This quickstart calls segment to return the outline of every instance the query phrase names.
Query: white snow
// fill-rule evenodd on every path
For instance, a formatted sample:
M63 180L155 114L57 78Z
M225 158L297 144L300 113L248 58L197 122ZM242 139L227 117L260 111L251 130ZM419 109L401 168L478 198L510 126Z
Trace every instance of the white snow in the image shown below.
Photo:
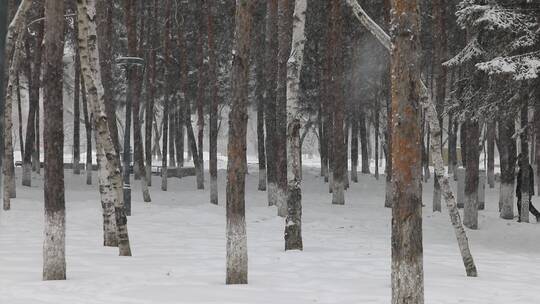
M169 179L169 192L159 191L159 177L155 177L151 192L153 200L151 204L143 203L138 182L133 184L133 214L127 222L134 257L118 257L117 248L102 248L102 221L98 191L94 186L85 186L85 175L73 176L70 170L66 170L67 240L67 281L41 282L43 229L43 195L41 178L34 179L32 188L18 188L18 199L12 200L12 210L0 214L0 303L13 304L53 303L58 304L137 303L232 303L237 304L292 303L390 303L390 210L384 208L384 177L377 181L371 176L360 175L360 184L351 183L351 189L346 192L346 206L332 205L328 188L317 174L318 168L305 168L303 190L303 252L284 252L284 219L277 217L275 207L267 207L267 193L257 191L258 176L255 166L251 166L247 181L247 225L249 260L249 286L225 286L225 171L219 171L220 206L209 204L209 191L195 191L195 178ZM443 213L431 213L432 180L424 188L424 258L426 303L450 304L457 303L483 304L536 303L540 278L540 224L524 224L498 219L498 189L486 189L486 211L480 211L479 231L467 230L471 247L479 272L479 278L466 277L448 215L443 206ZM540 200L535 196L534 203L540 207ZM17 169L19 186L21 172Z

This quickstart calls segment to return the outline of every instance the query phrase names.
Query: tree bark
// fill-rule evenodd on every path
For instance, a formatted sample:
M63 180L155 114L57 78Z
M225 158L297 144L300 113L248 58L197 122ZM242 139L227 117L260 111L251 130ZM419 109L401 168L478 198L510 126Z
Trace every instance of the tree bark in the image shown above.
M361 154L361 173L366 174L370 174L369 154L368 151L368 136L367 132L366 123L365 113L361 108L359 118L360 132Z
M42 22L35 25L35 39L34 52L32 60L28 62L27 78L29 81L29 112L27 120L25 146L23 160L23 164L22 185L30 187L31 185L32 159L35 150L40 148L36 144L36 139L39 135L36 131L36 118L39 105L41 80L40 77L41 73L42 53L42 46L44 23ZM40 7L40 8L42 13L43 6Z
M164 41L165 73L165 81L163 114L162 139L162 150L161 191L167 191L168 185L167 177L168 173L168 156L169 110L169 105L171 97L172 76L171 55L171 37L170 39L171 31L172 17L171 13L172 7L172 0L166 0L165 5L165 22Z
M25 0L20 5L8 29L6 45L6 54L13 54L9 66L7 82L4 112L4 157L3 172L4 176L3 187L3 210L10 210L10 199L16 197L16 191L14 165L13 145L12 134L12 113L13 101L15 93L16 77L21 65L24 42L24 31L26 14L31 5L31 1Z
M86 137L86 162L85 166L86 172L86 184L91 186L92 182L92 124L91 122L92 120L89 114L89 109L88 105L87 100L86 90L83 77L80 78L82 98L83 113L85 125Z
M245 215L245 193L246 157L247 112L248 98L248 83L250 48L250 37L252 25L252 11L253 1L237 1L233 65L232 70L232 103L229 118L228 161L226 207L227 227L227 265L226 284L248 284L248 259Z
M265 70L265 60L264 56L257 56L254 58L256 83L255 92L255 102L257 105L257 136L258 158L259 175L258 190L261 191L266 191L267 186L266 163L265 138L265 112L264 103L266 87ZM263 54L266 47L265 43L266 33L266 17L267 1L258 0L256 3L254 22L256 27L254 46L257 52Z
M354 183L358 183L358 140L359 126L358 121L359 109L359 105L353 104L353 111L351 119L351 148L350 146L351 152L351 179Z
M466 124L466 137L465 141L467 146L466 161L465 192L464 221L465 226L471 229L478 229L478 203L479 165L479 151L478 146L480 134L479 125L477 121L474 121L469 118Z
M74 95L73 104L74 102L73 111L74 112L73 119L74 128L73 137L73 174L80 175L80 111L80 65L78 52L78 48L79 47L75 46L75 54L74 63L75 67L74 86Z
M500 160L501 174L501 178L499 198L499 205L500 217L504 219L513 219L514 215L514 195L515 175L516 153L516 141L513 137L515 130L515 124L514 117L502 116L498 124L498 131L499 135L498 146Z
M46 0L45 5L44 63L43 84L44 116L48 118L44 120L44 148L46 160L44 170L45 232L45 237L43 249L43 280L66 280L65 243L65 208L63 152L64 143L63 120L63 68L64 32L64 1ZM21 31L20 38L23 36Z
M127 226L127 218L125 210L122 187L122 179L120 166L108 124L104 100L104 90L102 85L97 36L95 20L95 0L79 0L77 4L79 29L78 35L81 58L81 67L86 87L86 92L96 134L96 145L98 154L101 158L99 162L100 189L102 193L102 204L104 211L104 226L107 218L114 216L116 225L119 251L120 256L131 256L131 252ZM114 206L114 212L111 212L112 206Z
M407 1L401 0L392 0L392 19L391 23L393 28L392 42L394 46L392 50L392 117L395 122L400 121L394 125L392 140L392 158L394 162L392 177L395 192L392 214L392 304L419 303L424 303L423 251L422 240L422 228L421 147L417 144L421 141L420 110L417 106L420 100L419 93L416 88L416 83L420 81L420 69L417 54L420 50L419 35L418 1L414 0Z
M204 189L204 148L204 129L205 125L204 118L204 110L206 87L206 81L207 83L204 59L204 24L205 18L204 18L207 1L196 1L200 3L198 9L198 31L199 31L197 39L197 90L198 88L196 104L197 112L197 146L198 158L193 158L198 160L199 164L195 169L201 172L197 172L197 176L201 176L203 182L197 184L197 189Z
M276 135L275 139L276 159L276 178L277 183L276 200L277 209L278 216L287 217L287 154L286 149L287 141L286 137L287 131L287 96L287 63L291 53L291 49L293 14L293 5L294 1L288 0L278 0L278 55L277 78L276 103Z
M276 148L276 101L277 79L278 51L278 41L277 37L278 29L277 23L278 7L278 0L267 0L267 11L265 41L265 79L266 81L264 105L265 103L265 117L266 137L265 141L266 151L267 177L267 186L268 206L276 205L277 185Z
M215 48L214 27L214 18L217 13L217 8L216 4L209 0L207 3L208 8L207 17L208 54L209 56L208 75L211 93L211 99L209 123L209 163L210 185L210 203L217 205L218 203L218 179L217 156L218 124L218 109L219 101L218 97L217 62L217 53ZM198 149L202 149L201 145Z
M522 102L520 119L522 131L520 135L521 151L520 155L522 156L518 159L521 173L521 200L520 221L523 223L529 223L529 206L531 197L530 186L530 172L529 151L528 110L528 98L524 97Z
M158 40L155 34L158 32L158 0L154 0L152 9L150 11L151 17L149 27L149 36L151 49L149 53L147 92L147 97L145 107L145 151L146 173L148 186L152 186L152 128L154 123L154 107L156 91L156 63Z
M302 127L301 120L301 111L299 102L300 84L300 75L302 70L304 58L304 50L306 38L305 31L307 0L296 0L293 19L292 51L287 66L287 119L288 123L287 138L287 170L288 184L287 207L288 213L286 218L285 237L285 250L302 250L303 248L301 229L302 211L302 206L301 199L302 195L301 184L301 154L300 131Z
M496 126L496 122L491 122L493 123L488 123L487 130L487 178L490 189L495 187L495 183L494 160L495 148Z

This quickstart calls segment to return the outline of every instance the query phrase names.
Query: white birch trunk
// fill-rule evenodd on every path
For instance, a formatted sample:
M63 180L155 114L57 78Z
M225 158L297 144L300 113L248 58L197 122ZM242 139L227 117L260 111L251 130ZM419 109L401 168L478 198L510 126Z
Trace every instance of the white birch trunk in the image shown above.
M426 111L427 119L430 125L430 131L432 135L430 139L431 153L435 168L435 173L438 177L442 193L446 203L465 267L468 276L477 277L477 270L472 256L470 250L467 237L461 221L460 215L456 206L455 198L452 192L448 178L445 174L444 165L442 155L441 139L442 133L434 103L430 97L427 87L420 81L418 88L420 92L421 102ZM390 38L365 12L356 0L346 0L351 7L356 17L380 42L390 53L393 48Z
M307 0L296 0L293 20L293 31L291 55L287 64L287 163L287 175L288 183L287 206L287 212L285 234L285 250L303 250L301 231L301 218L302 214L301 195L301 146L300 142L301 116L299 102L300 75L303 64L304 54L304 48L306 39L305 34L305 25L307 4Z
M99 170L105 171L98 174L105 176L107 182L99 185L102 190L102 205L108 207L111 203L114 207L119 251L120 256L131 256L131 252L127 228L127 219L124 206L123 197L121 170L108 126L103 96L104 92L101 80L101 76L95 19L95 0L79 0L77 3L79 30L78 36L81 58L81 70L86 86L89 107L93 116L93 122L96 134L97 141L96 146L101 148L105 157L103 159L104 163L100 165ZM101 177L100 182L105 181Z

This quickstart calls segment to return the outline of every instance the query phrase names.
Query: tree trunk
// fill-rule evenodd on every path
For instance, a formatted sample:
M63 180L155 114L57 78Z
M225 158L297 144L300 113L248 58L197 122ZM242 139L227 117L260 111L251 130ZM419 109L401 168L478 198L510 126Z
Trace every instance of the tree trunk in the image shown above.
M208 6L207 19L208 51L209 56L208 75L211 92L211 99L209 123L209 163L210 185L210 203L217 205L218 203L218 182L217 153L218 125L218 109L219 101L218 97L217 62L217 53L215 48L214 27L214 18L217 13L217 5L211 1L208 1L206 5ZM202 150L202 145L198 148Z
M165 71L165 81L163 109L162 128L162 150L161 191L167 191L168 181L167 183L168 169L168 144L169 122L169 105L171 97L172 76L171 55L171 37L170 39L172 22L171 18L172 2L171 0L166 0L165 5L165 20L164 43Z
M77 4L79 29L78 35L81 58L81 68L85 82L87 95L92 114L93 123L96 134L98 155L105 155L99 160L100 189L102 193L102 204L105 214L110 217L114 214L116 224L119 252L120 256L131 256L131 252L127 226L127 218L125 210L122 187L122 179L120 166L108 124L104 101L104 92L101 79L101 74L99 62L99 54L95 39L88 38L97 36L95 20L95 0L80 0ZM114 205L114 212L107 211L112 209Z
M36 137L40 137L36 130L37 112L39 105L41 80L40 77L41 73L42 53L42 46L44 23L42 22L36 24L34 29L36 34L35 39L34 52L31 65L29 60L28 65L27 78L29 82L29 112L27 120L25 146L23 160L23 164L22 185L30 187L31 185L32 159L35 150L40 148L36 144ZM39 8L42 10L43 6Z
M378 180L379 178L379 108L378 103L376 106L374 118L374 126L375 146L375 179Z
M19 75L18 73L16 76L17 97L18 120L19 141L19 146L20 150L21 158L22 159L24 155L24 143L23 138L22 117L22 110L21 91Z
M232 71L232 101L229 119L228 166L226 205L227 229L227 265L226 284L247 284L248 259L245 214L245 190L246 160L247 109L248 101L248 83L250 48L250 37L252 25L252 7L253 1L237 1L234 52Z
M192 125L191 116L191 107L187 103L186 108L185 119L186 129L188 137L188 141L190 148L192 152L193 162L195 167L196 177L197 189L204 189L204 178L202 174L202 168L200 168L201 162L199 159L199 154L197 149L197 145Z
M200 6L198 10L198 31L199 31L197 39L197 90L198 88L196 105L197 109L197 147L198 157L193 159L198 159L199 165L195 168L201 172L197 172L197 176L201 176L203 182L201 184L197 184L197 189L204 189L204 148L204 129L205 125L204 118L204 110L206 87L207 82L204 59L204 22L205 8L207 1L197 1Z
M73 108L74 113L73 122L74 126L73 139L73 174L80 175L80 118L80 65L78 52L78 48L79 47L75 46L76 51L75 52L74 65L75 65L74 88L74 97L73 101L74 105Z
M149 57L147 91L147 97L145 107L145 151L146 173L148 186L152 186L152 128L154 123L154 107L156 91L156 62L157 52L156 50L159 44L156 35L158 28L158 0L154 0L152 10L150 10L151 17L149 27L150 34L148 35L152 48L149 53Z
M530 173L529 151L528 110L528 97L524 96L523 100L523 104L521 107L521 113L520 117L521 127L522 131L520 135L521 151L519 160L518 158L521 174L520 179L521 185L521 210L518 210L520 214L520 221L523 223L529 223L529 207L531 196L530 187L531 189L530 180Z
M495 186L494 160L495 148L496 126L496 122L491 122L493 123L488 123L487 130L487 175L488 183L490 188L494 188Z
M498 148L500 160L501 176L499 199L499 205L500 217L504 219L513 219L514 215L514 190L515 180L516 148L516 141L513 137L515 130L515 124L514 117L503 116L498 123L498 134L499 132Z
M435 165L435 172L438 176L449 213L450 217L456 236L462 257L468 277L477 277L476 267L469 249L468 241L465 230L462 225L460 216L457 208L455 199L447 177L444 174L444 166L442 154L441 140L442 134L435 106L429 95L427 87L419 79L416 85L421 94L420 96L423 107L427 110L427 115L433 135L431 142L433 160ZM360 6L356 0L347 0L357 18L379 41L389 51L394 49L389 37L365 12Z
M355 104L353 110L351 121L351 148L350 146L351 154L351 179L354 183L358 183L358 144L358 138L359 128L358 119L359 105Z
M307 0L297 0L295 6L293 19L292 54L294 55L289 58L287 66L287 106L288 134L287 132L288 188L287 207L288 213L286 218L285 233L285 250L302 250L303 248L301 229L302 209L301 199L302 195L301 186L301 154L300 131L302 127L301 122L301 113L299 101L300 85L300 75L302 70L304 58L304 48L306 39L305 30L305 25L307 4Z
M464 220L464 225L471 229L478 229L478 203L479 163L479 152L478 150L480 133L478 121L474 121L469 118L466 124L466 135L465 144L467 145L466 162L465 191Z
M466 123L462 123L460 127L460 136L461 162L463 167L466 167L467 153L467 145L466 141L467 135L467 127Z
M255 93L255 102L257 105L257 137L258 159L259 174L258 191L266 191L267 184L266 167L265 137L264 122L264 101L266 88L265 71L265 60L264 56L257 56L254 58L256 82ZM255 14L254 18L255 30L254 48L258 53L263 54L266 46L265 44L266 30L266 14L267 2L260 0L256 2Z
M361 154L361 173L366 174L370 174L369 154L368 151L368 136L367 132L366 123L365 113L361 108L359 117L360 131Z
M86 170L86 184L91 186L92 182L92 122L91 124L92 119L89 115L89 108L87 103L87 99L86 90L83 77L80 78L82 98L83 113L85 125L86 137L86 162L85 166Z
M417 54L420 50L419 35L418 4L416 0L405 1L401 0L392 0L392 25L394 35L392 41L394 45L392 56L392 117L400 122L394 125L392 140L392 158L394 162L392 176L395 192L392 214L392 304L419 303L424 303L423 255L422 232L421 148L418 144L421 140L420 109L416 106L420 98L416 85L420 80L420 69Z
M449 166L448 173L453 175L455 181L457 177L456 173L458 167L457 146L457 135L459 126L456 120L451 113L449 115L448 130L448 158Z
M24 43L24 36L26 14L31 5L31 1L25 0L21 3L8 29L6 45L6 54L13 54L9 67L7 82L4 112L4 159L3 170L4 178L3 185L4 189L3 196L3 210L10 210L10 199L15 198L16 194L12 134L12 110L15 91L15 78L20 68Z
M276 129L275 133L276 165L277 189L276 194L276 203L278 216L287 217L287 154L286 149L287 141L286 137L287 131L287 107L286 103L287 85L287 63L291 53L291 49L293 14L293 7L294 1L288 0L278 0L278 54L276 104Z
M43 280L66 280L65 243L65 206L63 149L64 145L63 118L63 68L64 34L64 1L46 0L45 5L44 63L43 82L44 117L49 118L44 120L44 148L45 154L44 181L45 223L45 239L43 249Z
M268 206L276 205L277 186L276 139L276 99L277 81L278 49L278 41L277 37L278 29L277 23L278 7L278 0L267 0L267 11L265 41L265 77L266 83L264 96L265 112L264 119L265 117L266 137L265 141L266 151L267 177L267 186Z

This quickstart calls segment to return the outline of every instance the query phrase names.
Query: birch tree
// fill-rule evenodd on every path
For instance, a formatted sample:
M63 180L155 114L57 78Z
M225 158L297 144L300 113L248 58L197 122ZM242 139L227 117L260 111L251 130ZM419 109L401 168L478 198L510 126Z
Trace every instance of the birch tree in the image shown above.
M102 204L104 211L104 226L107 219L116 221L116 233L120 256L131 256L131 252L127 227L127 219L124 206L120 165L108 126L108 118L105 111L103 87L101 83L101 76L95 18L95 0L78 0L77 4L79 29L78 35L81 58L81 69L86 87L86 92L96 134L96 149L100 158L99 177Z
M226 205L227 256L227 265L226 284L248 284L248 261L245 213L245 178L247 166L246 153L247 114L248 94L250 43L252 24L253 1L249 0L236 1L235 32L232 73L232 102L229 117L228 162L227 174Z
M66 280L65 243L65 208L63 151L64 143L63 120L63 61L64 39L64 1L46 0L45 5L44 63L43 81L44 85L43 90L44 115L49 119L44 119L44 148L46 160L44 170L45 234L43 249L43 280ZM19 39L23 36L21 31Z
M302 205L301 202L302 195L301 186L301 154L300 131L302 126L301 121L301 115L299 102L300 78L304 57L304 48L306 39L305 30L307 0L296 0L293 21L292 52L287 65L287 118L288 122L287 135L287 170L288 186L286 228L285 229L285 250L303 250L301 230Z

